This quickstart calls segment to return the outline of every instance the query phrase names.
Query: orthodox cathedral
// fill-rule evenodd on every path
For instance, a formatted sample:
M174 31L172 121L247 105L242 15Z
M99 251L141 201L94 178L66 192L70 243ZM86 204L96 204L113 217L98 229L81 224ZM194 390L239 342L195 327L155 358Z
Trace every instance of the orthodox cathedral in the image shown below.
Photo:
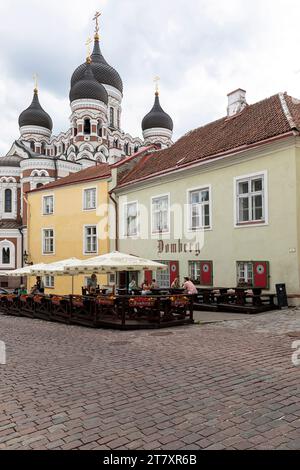
M8 270L17 268L30 261L26 252L27 240L27 214L26 193L31 190L100 162L113 164L137 152L142 148L154 144L158 149L172 146L173 120L161 107L158 90L156 91L154 106L142 121L143 140L138 137L133 137L122 130L122 111L123 83L119 74L104 58L100 48L99 25L98 21L100 14L95 14L96 27L93 52L87 56L86 62L76 68L71 78L70 99L71 113L69 129L56 136L52 134L53 125L51 117L41 106L38 89L36 84L31 105L21 113L19 118L20 136L13 144L6 156L0 158L0 270ZM8 281L3 276L0 280L1 287L8 287ZM13 287L10 279L9 287Z

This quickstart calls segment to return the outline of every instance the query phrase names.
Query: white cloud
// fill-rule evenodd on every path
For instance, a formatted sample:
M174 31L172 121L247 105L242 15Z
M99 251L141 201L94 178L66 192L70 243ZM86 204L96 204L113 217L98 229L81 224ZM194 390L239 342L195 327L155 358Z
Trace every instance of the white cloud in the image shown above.
M0 2L1 28L0 75L0 153L6 153L14 139L18 137L18 115L30 104L32 97L32 74L37 71L40 77L40 99L43 106L53 119L56 133L67 129L70 111L68 99L70 77L73 71L85 58L85 39L93 33L92 16L97 9L103 12L101 23L102 50L108 62L118 70L124 82L123 129L135 135L141 135L140 123L143 117L153 105L154 75L161 75L161 104L175 121L175 138L208 121L223 116L226 110L226 94L234 88L242 87L248 90L248 102L253 102L280 91L286 91L300 98L300 61L297 54L297 47L300 42L299 14L300 4L295 0L251 0L189 0L90 0L53 0L49 3L38 0Z

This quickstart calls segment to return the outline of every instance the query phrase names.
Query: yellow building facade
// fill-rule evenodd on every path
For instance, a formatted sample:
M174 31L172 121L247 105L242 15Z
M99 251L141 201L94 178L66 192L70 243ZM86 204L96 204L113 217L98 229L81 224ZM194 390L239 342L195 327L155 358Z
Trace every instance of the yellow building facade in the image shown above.
M102 164L87 169L37 189L27 194L28 204L28 247L29 261L34 264L39 263L52 263L73 257L83 260L109 252L109 242L107 232L107 222L108 186L110 178L110 170L108 165ZM58 276L54 277L46 276L44 279L45 293L66 295L72 293L72 278L68 276ZM74 276L74 294L82 294L82 286L86 285L87 278L83 276ZM107 276L98 276L99 285L107 285ZM35 282L35 278L29 278L27 287L31 288Z

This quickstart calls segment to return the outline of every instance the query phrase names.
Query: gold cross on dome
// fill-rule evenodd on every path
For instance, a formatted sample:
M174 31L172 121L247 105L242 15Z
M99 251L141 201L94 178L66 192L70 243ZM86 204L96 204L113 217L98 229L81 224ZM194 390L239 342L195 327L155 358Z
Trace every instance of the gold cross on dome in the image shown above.
M156 93L159 93L159 89L160 77L158 76L157 75L154 79L154 81L156 85Z
M87 50L87 58L90 58L91 56L91 46L92 42L93 42L91 38L88 38L86 42Z
M93 19L93 21L95 21L96 22L95 29L96 34L100 33L99 32L99 18L101 15L101 13L97 11Z
M34 81L34 90L38 91L38 77L37 73L34 73L33 77Z

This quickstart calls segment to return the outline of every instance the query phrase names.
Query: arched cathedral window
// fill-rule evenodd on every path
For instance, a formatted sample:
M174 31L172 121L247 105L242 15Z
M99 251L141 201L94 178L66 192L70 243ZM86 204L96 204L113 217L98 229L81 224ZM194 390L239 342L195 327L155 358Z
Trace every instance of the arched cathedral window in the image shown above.
M127 143L125 143L124 147L124 151L126 155L129 155L129 144Z
M33 152L35 151L35 142L33 141L30 142L30 147Z
M84 122L84 134L86 135L90 135L91 133L91 124L90 119L85 119Z
M114 118L114 108L110 107L110 126L113 127L114 127L114 123L115 119Z
M2 264L10 264L10 249L8 246L7 248L3 248L2 251Z
M45 142L42 142L41 147L41 154L44 155L46 154L46 146Z
M103 136L102 127L102 126L101 122L98 122L98 136L101 137Z
M10 189L6 189L5 192L5 213L11 213L12 211L12 190Z

